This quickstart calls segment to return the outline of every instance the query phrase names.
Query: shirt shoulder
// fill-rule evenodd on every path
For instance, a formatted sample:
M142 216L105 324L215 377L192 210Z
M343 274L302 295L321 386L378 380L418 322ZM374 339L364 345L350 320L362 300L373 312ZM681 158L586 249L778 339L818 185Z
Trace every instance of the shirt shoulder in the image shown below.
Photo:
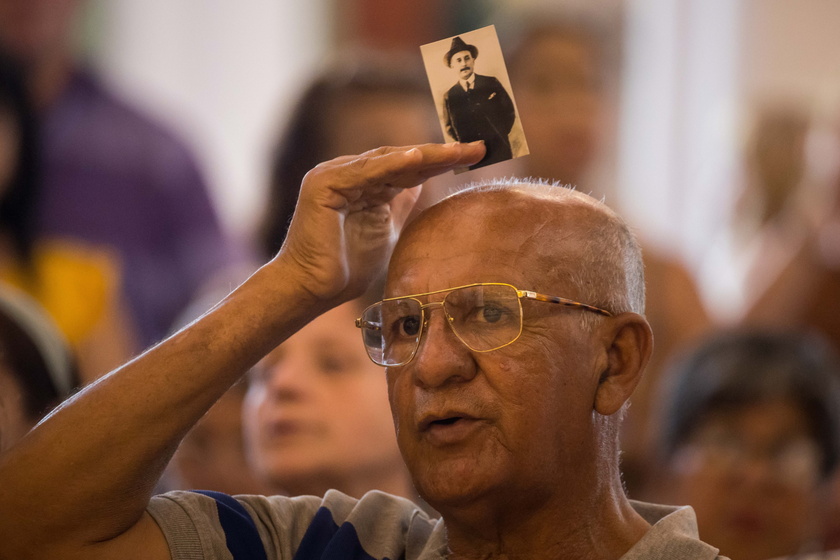
M668 506L631 501L631 505L638 514L651 524L651 529L619 560L669 560L675 558L683 560L727 560L719 555L718 549L700 540L697 529L696 517L692 508L687 506Z
M237 500L250 515L269 558L290 559L298 558L349 559L382 559L386 558L429 559L440 557L445 547L443 524L431 518L410 501L380 492L371 492L358 500L331 490L322 498L312 496L294 497L236 496ZM231 558L225 528L219 517L225 506L211 496L192 492L173 492L153 498L148 508L166 536L173 560Z

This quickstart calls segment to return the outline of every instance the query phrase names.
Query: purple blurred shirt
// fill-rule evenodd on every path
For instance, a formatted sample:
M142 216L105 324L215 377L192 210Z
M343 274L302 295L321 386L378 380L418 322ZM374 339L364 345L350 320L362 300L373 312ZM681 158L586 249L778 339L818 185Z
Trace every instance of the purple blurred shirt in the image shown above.
M192 155L185 145L164 128L127 105L110 92L89 72L81 70L76 72L61 97L43 117L43 148L44 172L37 228L42 235L74 238L113 248L121 260L123 288L141 343L145 346L160 339L168 332L176 316L188 303L198 288L215 273L246 261L241 247L223 233L203 180Z

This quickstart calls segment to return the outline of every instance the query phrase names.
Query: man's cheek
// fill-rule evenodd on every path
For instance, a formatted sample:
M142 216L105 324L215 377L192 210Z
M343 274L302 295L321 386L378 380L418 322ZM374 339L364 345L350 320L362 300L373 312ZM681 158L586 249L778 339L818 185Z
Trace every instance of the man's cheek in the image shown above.
M407 373L394 371L398 368L388 368L387 375L388 397L395 428L398 432L404 427L408 427L408 423L411 419L414 409L414 405L412 401L412 388L413 384L410 381L410 377Z

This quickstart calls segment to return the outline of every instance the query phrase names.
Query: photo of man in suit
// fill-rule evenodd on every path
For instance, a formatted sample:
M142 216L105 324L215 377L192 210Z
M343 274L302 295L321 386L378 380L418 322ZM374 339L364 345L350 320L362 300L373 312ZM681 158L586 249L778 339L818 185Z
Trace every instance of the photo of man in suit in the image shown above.
M509 135L514 124L516 116L512 99L497 77L475 74L475 63L479 53L476 46L464 42L459 36L452 38L450 49L444 55L445 64L457 72L458 80L444 95L443 104L445 129L447 134L459 142L471 142L481 140L485 141L486 155L482 160L468 169L474 169L513 158Z

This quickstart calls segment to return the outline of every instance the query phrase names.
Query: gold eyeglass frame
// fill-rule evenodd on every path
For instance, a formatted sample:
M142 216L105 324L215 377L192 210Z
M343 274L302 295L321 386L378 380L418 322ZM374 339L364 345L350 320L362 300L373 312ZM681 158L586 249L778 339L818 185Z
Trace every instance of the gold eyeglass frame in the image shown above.
M397 364L382 364L373 359L365 343L366 352L373 363L383 367L399 367L407 364L415 357L421 341L428 318L426 309L435 306L443 308L448 324L455 335L467 348L474 352L489 352L503 348L515 342L522 335L524 314L520 300L524 299L557 304L592 312L607 317L613 317L612 313L604 309L565 298L543 294L528 290L522 290L508 283L473 283L461 286L405 296L398 296L384 299L365 308L360 317L355 320L356 327L360 329L371 328L381 329L381 325L374 325L362 319L368 310L376 306L389 301L412 299L416 301L420 307L421 315L421 324L413 350L408 358ZM454 318L447 313L444 304L449 293L466 288L478 287L479 286L503 286L513 289L517 295L519 307L519 332L512 340L502 345L486 350L477 350L465 341L452 325ZM441 301L422 303L418 298L442 293L448 292ZM362 331L363 341L364 343L364 331Z

